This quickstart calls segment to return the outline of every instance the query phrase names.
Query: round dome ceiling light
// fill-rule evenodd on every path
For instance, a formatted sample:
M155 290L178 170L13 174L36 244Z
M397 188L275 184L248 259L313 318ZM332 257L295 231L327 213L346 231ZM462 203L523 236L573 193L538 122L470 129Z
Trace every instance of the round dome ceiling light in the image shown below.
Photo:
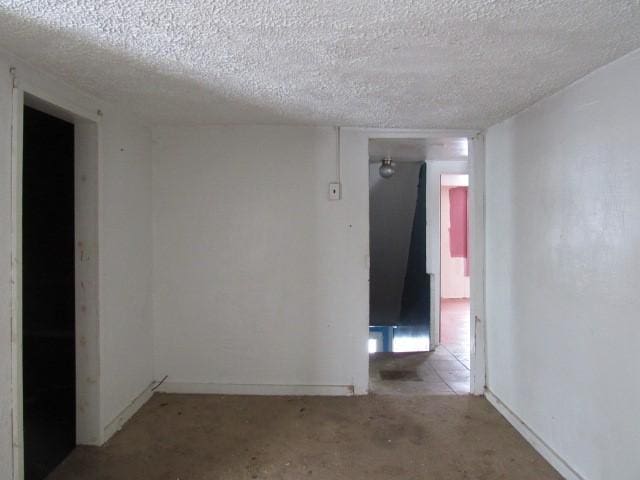
M393 176L395 172L395 166L392 161L390 156L388 154L382 161L382 163L379 169L379 173L381 177L387 179Z

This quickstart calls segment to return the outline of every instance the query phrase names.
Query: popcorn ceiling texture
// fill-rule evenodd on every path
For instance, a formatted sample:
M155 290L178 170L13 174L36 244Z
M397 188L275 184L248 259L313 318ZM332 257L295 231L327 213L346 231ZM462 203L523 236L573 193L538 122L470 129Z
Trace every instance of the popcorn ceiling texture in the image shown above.
M640 45L640 0L443 0L425 1L395 0L232 0L210 1L130 0L30 0L16 1L0 0L0 47L104 99L122 103L155 124L256 123L319 124L427 128L488 127Z

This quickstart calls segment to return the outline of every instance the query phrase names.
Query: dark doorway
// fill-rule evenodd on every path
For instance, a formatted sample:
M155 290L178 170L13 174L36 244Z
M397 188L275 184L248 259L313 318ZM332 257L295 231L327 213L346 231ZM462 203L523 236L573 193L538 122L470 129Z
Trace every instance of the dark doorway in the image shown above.
M370 270L370 281L369 352L406 352L425 351L429 349L430 307L430 291L429 276L426 270L426 166L424 161L398 161L393 176L384 178L379 174L379 162L370 162L369 171Z
M39 480L45 478L69 453L76 445L76 411L74 239L74 125L34 109L25 106L23 137L23 251L23 389L25 480Z

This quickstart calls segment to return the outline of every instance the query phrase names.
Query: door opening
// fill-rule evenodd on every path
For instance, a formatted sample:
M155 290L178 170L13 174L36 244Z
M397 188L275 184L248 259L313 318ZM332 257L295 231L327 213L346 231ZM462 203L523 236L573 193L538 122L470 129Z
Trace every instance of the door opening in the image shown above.
M369 146L369 197L370 253L370 290L369 353L383 352L389 353L425 351L429 350L430 305L429 278L426 272L426 176L425 153L426 143L424 139L371 139Z
M470 394L471 326L469 321L470 267L468 260L467 189L469 185L469 139L465 137L446 137L404 138L393 136L389 138L369 138L369 187L370 259L369 390L377 393L392 394L405 393L431 395L436 394ZM465 187L456 193L463 194L463 203L457 196L453 203L462 206L463 219L453 224L449 221L445 227L448 233L452 224L462 235L463 245L453 244L458 249L456 261L462 265L466 288L462 294L455 293L461 301L451 313L457 319L461 345L440 345L441 275L441 211L441 175L445 173L460 173ZM420 302L409 302L419 314L406 318L405 300L419 298ZM421 283L415 282L407 288L407 280L419 279ZM411 319L418 320L407 328L403 325ZM403 175L410 179L402 184ZM446 327L454 325L448 321Z
M75 238L74 201L74 124L26 106L23 117L22 248L22 349L24 466L25 480L38 480L44 478L69 454L76 444L76 405L75 270L74 247Z
M440 191L440 288L439 344L443 354L455 358L459 367L454 379L457 390L469 392L470 379L470 301L468 201L468 191L469 179L467 174L445 174L441 176Z

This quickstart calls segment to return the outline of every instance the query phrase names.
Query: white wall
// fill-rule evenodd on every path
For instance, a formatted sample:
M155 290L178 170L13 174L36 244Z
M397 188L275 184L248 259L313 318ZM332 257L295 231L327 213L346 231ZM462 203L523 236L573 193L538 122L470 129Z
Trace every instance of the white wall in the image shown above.
M37 71L6 55L0 54L0 256L2 279L0 283L0 478L11 478L11 364L10 314L11 208L11 159L12 81L9 72L10 64L16 66L19 81L82 109L93 112L101 108L103 115L98 126L99 144L99 249L100 355L101 424L103 429L153 381L150 290L151 274L151 144L150 131L143 123L120 109L82 93L58 81L53 77Z
M640 95L637 88L640 77L640 50L609 65L516 116L488 130L486 140L486 261L488 388L575 471L585 479L640 479L640 382L639 363L640 327L640 252Z
M378 172L380 163L369 164L370 246L371 251L370 274L371 295L370 300L370 325L392 325L398 323L405 280L412 229L416 206L418 181L422 162L396 162L396 173L389 179L381 178Z
M122 110L106 108L101 123L100 222L99 226L100 274L101 389L102 417L105 428L139 395L153 382L153 352L151 286L152 252L151 169L151 131L147 126Z
M328 201L328 183L336 177L336 131L330 128L263 126L215 126L154 129L153 195L154 199L154 271L155 377L169 376L161 389L171 391L274 393L349 393L352 386L358 394L366 391L368 380L367 366L368 292L367 272L368 234L368 158L353 158L347 152L342 159L342 200Z

